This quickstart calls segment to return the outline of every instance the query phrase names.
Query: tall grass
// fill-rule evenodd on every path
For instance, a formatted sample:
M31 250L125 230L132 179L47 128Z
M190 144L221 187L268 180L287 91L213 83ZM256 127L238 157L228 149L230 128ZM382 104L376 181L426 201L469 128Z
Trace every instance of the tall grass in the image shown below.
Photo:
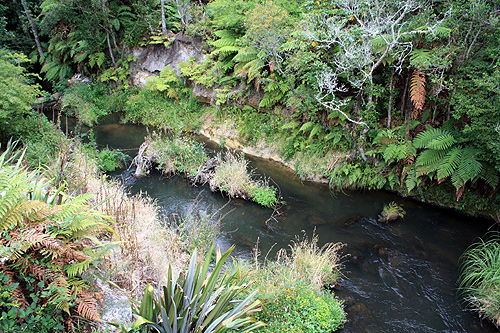
M217 156L217 165L213 174L210 180L210 187L212 191L220 190L221 191L226 192L229 197L238 198L249 198L248 190L252 185L251 175L248 169L248 161L244 158L243 154L235 154L228 152L224 155L220 153Z
M209 184L212 191L219 190L226 193L229 197L236 198L243 198L247 200L252 200L259 204L267 207L271 207L277 204L278 200L277 193L277 189L269 185L265 179L256 179L248 167L248 163L243 154L237 154L227 151L224 155L219 153L217 156L217 161L215 169L211 175Z
M239 280L255 281L252 285L257 294L257 298L263 302L264 310L256 317L268 325L268 326L259 330L265 332L299 332L322 333L331 332L341 327L346 319L342 304L330 291L324 290L324 286L334 284L340 275L342 257L340 251L344 245L340 243L331 243L318 247L318 237L314 234L312 239L297 239L290 247L289 251L282 249L278 252L276 260L259 262L257 252L253 263L240 269Z
M166 226L168 223L160 218L157 203L147 196L140 193L134 196L130 196L123 185L100 176L95 161L91 159L83 152L77 149L72 155L72 161L65 170L66 175L71 181L70 186L79 193L90 193L94 194L92 201L97 205L97 209L111 216L114 221L113 227L122 246L110 256L102 272L111 281L134 294L140 294L146 284L155 281L161 281L170 264L175 271L180 272L188 259L188 254L183 251L187 246L177 231Z
M465 299L475 312L476 310L481 317L487 319L500 328L500 236L496 234L486 241L482 240L474 244L468 249L464 253L461 258L461 264L460 287Z
M202 144L197 142L193 139L178 134L174 134L163 136L158 135L154 133L151 139L151 143L148 154L153 154L157 156L158 167L163 173L167 174L184 173L190 176L195 176L198 170L205 162L208 158Z

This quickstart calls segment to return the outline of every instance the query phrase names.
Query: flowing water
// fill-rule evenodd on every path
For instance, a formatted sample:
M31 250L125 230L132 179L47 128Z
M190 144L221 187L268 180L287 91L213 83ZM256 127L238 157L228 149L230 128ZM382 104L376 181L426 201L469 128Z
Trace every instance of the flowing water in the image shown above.
M492 222L465 216L407 199L385 192L360 192L332 193L326 185L303 182L287 168L271 161L248 157L256 173L271 178L280 189L282 198L286 203L281 209L282 215L271 218L273 211L249 202L238 200L230 201L219 193L213 193L206 187L191 187L183 177L162 178L159 173L153 171L150 177L137 180L129 178L130 171L121 174L133 194L141 190L157 200L164 214L185 214L195 206L202 211L220 210L219 215L225 215L222 221L223 236L217 241L223 248L236 243L238 257L249 257L257 241L262 254L272 256L278 249L287 247L296 236L318 234L320 245L329 242L341 242L347 244L344 250L344 277L335 293L344 299L349 320L342 332L496 332L495 328L488 323L480 321L476 315L466 310L457 293L458 266L459 256L478 237L483 236ZM112 118L109 122L94 128L97 143L115 148L129 149L130 156L134 154L147 133L142 126L116 124ZM402 204L406 212L406 217L391 224L380 224L376 220L384 205L392 201ZM207 148L218 149L213 145L207 143Z

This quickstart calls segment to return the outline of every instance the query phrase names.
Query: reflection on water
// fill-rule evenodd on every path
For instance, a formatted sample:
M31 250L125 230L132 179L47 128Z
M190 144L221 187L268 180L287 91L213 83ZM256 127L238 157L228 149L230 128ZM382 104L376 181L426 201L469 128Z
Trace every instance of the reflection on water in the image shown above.
M274 162L250 157L252 167L259 174L272 178L279 187L285 204L276 219L269 219L273 212L256 204L239 200L229 200L219 193L211 193L207 187L191 187L183 177L164 179L155 171L150 177L130 182L130 191L134 193L142 190L157 200L164 214L184 214L196 203L201 210L213 211L221 208L220 214L226 214L221 225L225 234L219 241L222 248L237 243L237 254L242 257L249 256L254 246L258 240L261 253L272 255L280 248L286 248L295 237L304 233L310 237L315 231L321 242L345 242L344 277L336 293L345 300L349 321L343 331L348 332L492 332L496 331L492 325L480 322L476 315L464 309L457 294L458 260L462 252L474 241L475 237L483 235L491 223L457 214L383 192L365 192L331 193L326 185L301 182L290 170ZM118 125L111 123L94 129L99 144L125 149L138 148L146 133L143 127L131 125ZM407 213L405 219L391 224L381 224L375 221L383 206L392 201L402 204Z

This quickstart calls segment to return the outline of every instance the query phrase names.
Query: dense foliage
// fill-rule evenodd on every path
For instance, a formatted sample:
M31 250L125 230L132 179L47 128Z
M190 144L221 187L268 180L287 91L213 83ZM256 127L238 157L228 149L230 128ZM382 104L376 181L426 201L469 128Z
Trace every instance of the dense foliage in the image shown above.
M88 203L89 195L71 196L63 186L56 187L38 173L28 171L20 165L21 160L15 164L11 149L0 155L0 258L0 309L1 313L0 328L4 331L38 331L42 332L59 331L72 327L72 316L76 313L90 320L101 320L97 305L97 294L82 277L83 273L105 255L110 244L106 246L96 238L111 230L108 224L108 217L91 208Z
M427 186L438 187L440 193L449 193L454 189L456 201L472 201L476 198L486 206L499 207L496 197L500 168L498 63L499 12L497 3L486 0L471 2L448 0L429 3L423 0L385 0L376 4L369 1L268 1L252 0L177 1L121 0L93 2L58 0L22 0L23 7L13 3L1 6L2 28L11 37L30 32L39 54L33 57L40 64L43 77L59 89L73 73L81 73L108 84L115 91L114 108L102 107L112 99L99 87L74 87L65 101L65 107L90 125L101 115L118 108L127 109L127 120L188 130L194 129L200 124L199 105L194 101L185 85L168 65L158 76L150 78L145 89L117 95L118 90L127 90L130 66L135 60L126 47L162 44L169 47L177 31L203 36L207 42L205 60L199 63L192 61L180 65L184 77L216 92L215 105L237 122L241 136L251 142L264 138L269 142L279 142L281 156L295 161L299 175L307 178L309 172L329 177L333 188L389 188L427 200L433 199L421 190ZM317 159L332 151L342 154L334 161L313 171L304 161ZM28 42L10 44L6 38L2 46L29 53ZM467 205L450 201L446 204L464 209ZM494 214L496 207L484 213Z
M5 143L10 137L23 138L30 167L42 166L58 155L58 132L31 105L41 94L40 84L52 92L68 89L68 80L76 73L89 77L93 83L72 85L63 102L64 110L90 126L110 111L125 110L125 120L182 131L196 130L207 117L236 128L239 138L249 145L265 144L276 147L282 158L293 163L299 175L305 179L314 176L327 178L334 189L389 189L466 211L499 218L500 132L500 44L500 5L494 0L465 1L461 0L300 1L296 0L178 0L164 1L142 0L20 0L0 4L0 139ZM168 66L141 88L129 86L130 66L137 60L130 51L132 47L169 47L177 38L177 32L183 32L181 39L203 37L205 60L197 62L193 59L179 65L182 78ZM191 94L193 83L212 93L211 107L204 108ZM251 193L265 205L275 193ZM102 162L110 160L112 153L102 152Z

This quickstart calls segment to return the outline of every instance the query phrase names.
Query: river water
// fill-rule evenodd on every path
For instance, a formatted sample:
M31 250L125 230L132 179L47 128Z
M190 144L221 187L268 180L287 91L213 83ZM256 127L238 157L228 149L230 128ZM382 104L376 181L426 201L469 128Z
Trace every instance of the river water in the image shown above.
M342 332L497 332L495 328L487 322L481 322L477 316L466 309L457 293L458 263L460 255L476 238L484 235L493 222L469 217L404 198L383 191L332 193L327 185L303 182L289 169L272 161L249 157L251 167L256 174L270 177L279 188L283 200L287 203L280 209L281 215L271 219L273 211L249 202L228 199L219 193L211 193L207 187L191 187L183 177L164 178L157 172L152 172L150 177L138 180L130 179L130 171L123 171L117 175L123 177L132 194L143 190L157 200L164 214L185 214L195 206L202 211L211 212L219 210L220 216L225 215L221 223L223 235L218 241L223 248L235 243L238 257L250 257L257 240L261 254L271 256L280 248L286 248L295 237L318 235L320 245L329 242L345 242L343 277L335 293L344 300L349 320ZM94 128L97 144L125 150L133 156L147 133L143 126L117 124L114 118L108 122ZM401 204L407 212L405 218L390 224L380 224L376 220L384 205L392 201ZM213 144L207 143L207 149L219 149Z

